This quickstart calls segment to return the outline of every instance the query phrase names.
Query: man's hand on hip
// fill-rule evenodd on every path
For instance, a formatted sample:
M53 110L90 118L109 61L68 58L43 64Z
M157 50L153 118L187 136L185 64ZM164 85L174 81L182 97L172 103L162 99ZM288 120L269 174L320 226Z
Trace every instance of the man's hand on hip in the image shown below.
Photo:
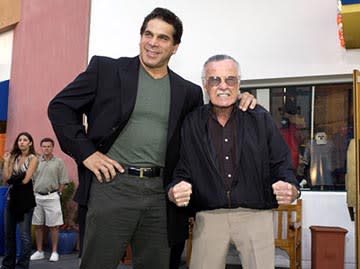
M117 171L123 174L124 170L124 169L117 161L113 160L104 154L98 151L97 151L91 155L83 161L83 164L90 170L94 173L98 181L101 182L105 181L108 182L116 176Z

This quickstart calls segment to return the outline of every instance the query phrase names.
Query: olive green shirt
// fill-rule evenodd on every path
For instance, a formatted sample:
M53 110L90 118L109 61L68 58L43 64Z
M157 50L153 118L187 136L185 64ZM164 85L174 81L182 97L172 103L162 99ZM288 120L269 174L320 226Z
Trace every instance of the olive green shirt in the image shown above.
M168 122L170 106L170 81L168 75L160 79L154 79L140 66L139 73L139 79L137 97L134 110L127 124L121 132L107 154L111 158L118 161L120 164L146 167L153 166L157 166L164 167L167 141Z

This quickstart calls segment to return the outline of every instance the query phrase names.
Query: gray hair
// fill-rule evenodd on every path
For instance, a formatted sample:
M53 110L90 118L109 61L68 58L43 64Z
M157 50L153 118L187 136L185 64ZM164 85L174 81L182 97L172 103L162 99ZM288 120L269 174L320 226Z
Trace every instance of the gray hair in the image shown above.
M232 57L228 55L224 54L216 54L218 55L214 55L207 59L203 66L202 73L202 79L204 79L205 75L205 73L206 65L211 62L216 62L225 60L229 60L233 61L236 65L238 70L238 74L240 78L240 66L238 62Z

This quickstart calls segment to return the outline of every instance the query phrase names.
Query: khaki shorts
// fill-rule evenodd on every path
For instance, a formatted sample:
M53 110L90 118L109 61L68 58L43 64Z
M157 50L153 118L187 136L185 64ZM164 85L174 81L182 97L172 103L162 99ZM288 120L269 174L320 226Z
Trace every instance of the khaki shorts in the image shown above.
M59 193L55 192L48 195L42 195L35 193L36 203L37 204L34 210L32 221L32 225L45 225L49 227L53 227L58 226L63 224L63 218Z

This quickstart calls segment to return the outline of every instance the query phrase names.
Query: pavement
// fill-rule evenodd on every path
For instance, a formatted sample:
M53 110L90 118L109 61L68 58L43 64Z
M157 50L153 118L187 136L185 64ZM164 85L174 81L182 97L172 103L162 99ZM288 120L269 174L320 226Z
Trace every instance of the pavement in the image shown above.
M79 267L79 263L78 252L74 252L70 254L62 255L60 255L60 258L58 262L50 262L49 260L51 253L49 252L45 252L45 259L36 261L30 261L30 269L78 269ZM225 269L242 269L241 265L237 264L227 264ZM132 265L118 264L120 265L116 268L119 269L132 269ZM184 261L182 261L182 264L179 269L185 269L187 268ZM275 269L286 269L288 268L275 267ZM0 256L0 265L2 260L3 256Z
M41 260L34 261L30 261L30 269L78 269L79 267L79 263L78 254L77 252L71 253L73 254L60 255L60 258L58 262L50 262L49 260L51 253L46 251L45 255L45 259ZM120 264L118 268L116 269L131 269L132 267L133 266L129 265ZM1 262L3 257L0 257Z
M45 259L36 261L30 261L30 269L78 269L79 267L79 263L78 254L77 252L71 253L73 254L60 255L60 258L58 262L49 262L50 255L51 253L46 251L45 255ZM132 265L128 265L120 264L119 265L117 269L132 269ZM226 269L241 269L241 265L228 265L227 264ZM186 266L184 264L178 269L186 269ZM1 263L3 257L0 256L0 261Z

